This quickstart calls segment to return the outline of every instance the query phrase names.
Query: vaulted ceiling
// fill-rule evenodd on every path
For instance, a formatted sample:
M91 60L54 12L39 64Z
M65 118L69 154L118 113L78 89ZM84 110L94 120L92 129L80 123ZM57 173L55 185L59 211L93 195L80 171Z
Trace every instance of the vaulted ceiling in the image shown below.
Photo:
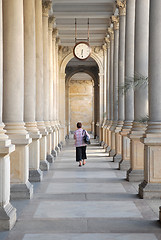
M100 46L103 44L105 36L107 35L107 29L110 25L110 19L111 15L115 12L115 0L53 0L53 12L56 19L56 27L57 27L62 47L63 46L74 46L75 42L75 17L77 21L77 39L84 40L88 39L88 19L89 17L90 46Z

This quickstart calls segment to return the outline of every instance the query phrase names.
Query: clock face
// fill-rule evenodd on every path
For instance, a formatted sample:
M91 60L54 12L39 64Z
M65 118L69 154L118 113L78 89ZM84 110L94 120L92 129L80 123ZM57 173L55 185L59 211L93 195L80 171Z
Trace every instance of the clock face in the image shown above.
M76 44L73 51L76 58L80 59L78 60L83 60L87 59L90 55L91 51L91 49L88 43L84 42L80 42Z

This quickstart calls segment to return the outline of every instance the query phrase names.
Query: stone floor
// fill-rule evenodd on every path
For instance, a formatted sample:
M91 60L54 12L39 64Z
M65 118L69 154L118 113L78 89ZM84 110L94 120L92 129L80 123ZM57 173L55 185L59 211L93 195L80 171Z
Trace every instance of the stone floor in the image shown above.
M56 160L51 166L49 171L44 173L43 182L34 184L34 197L30 200L13 201L12 203L17 209L18 218L15 226L11 232L0 232L0 240L157 240L161 240L161 225L158 220L159 206L161 206L161 200L156 200L150 201L139 199L137 193L138 183L130 183L125 180L126 173L117 169L119 164L112 162L112 158L108 157L107 153L93 140L87 151L88 153L88 160L85 166L79 167L75 160L75 149L73 146L73 140L70 140L59 155Z

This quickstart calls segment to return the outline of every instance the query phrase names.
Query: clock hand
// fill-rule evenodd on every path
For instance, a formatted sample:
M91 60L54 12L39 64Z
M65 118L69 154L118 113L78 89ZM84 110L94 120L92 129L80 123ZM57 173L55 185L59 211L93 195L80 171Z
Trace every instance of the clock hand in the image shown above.
M81 52L82 58L83 56L83 48Z

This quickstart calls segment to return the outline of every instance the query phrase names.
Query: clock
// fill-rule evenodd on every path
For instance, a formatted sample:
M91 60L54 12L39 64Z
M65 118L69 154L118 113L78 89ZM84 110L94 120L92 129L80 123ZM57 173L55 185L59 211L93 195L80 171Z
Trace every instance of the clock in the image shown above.
M91 50L90 45L86 42L79 42L74 46L73 53L74 55L77 59L82 60L86 60L90 55L91 54Z

